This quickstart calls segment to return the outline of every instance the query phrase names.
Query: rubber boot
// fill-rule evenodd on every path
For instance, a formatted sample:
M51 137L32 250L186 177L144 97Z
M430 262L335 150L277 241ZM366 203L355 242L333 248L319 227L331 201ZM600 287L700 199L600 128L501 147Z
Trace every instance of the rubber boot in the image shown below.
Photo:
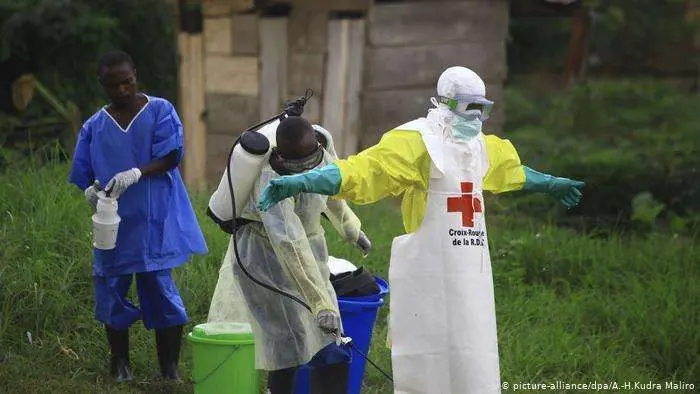
M183 326L180 325L161 329L156 329L156 339L157 351L161 374L164 379L178 383L182 383L178 370L178 366Z
M117 382L126 382L132 380L132 375L129 366L129 334L128 329L122 330L116 330L106 326L107 337L111 351L111 373Z
M311 373L310 392L312 394L347 394L349 383L349 364L346 362L340 362L319 367L313 368Z

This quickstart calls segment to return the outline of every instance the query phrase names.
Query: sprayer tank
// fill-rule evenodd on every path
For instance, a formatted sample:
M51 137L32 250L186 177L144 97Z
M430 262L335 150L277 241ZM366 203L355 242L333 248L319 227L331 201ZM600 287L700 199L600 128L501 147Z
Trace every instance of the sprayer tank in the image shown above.
M239 143L235 147L230 159L230 167L232 171L231 181L235 198L235 206L236 212L239 216L248 200L265 162L269 160L271 151L276 145L276 131L280 121L276 120L255 131L249 131L242 134ZM215 192L211 197L209 203L209 210L221 221L226 222L234 219L233 214L229 186L228 173L226 169ZM323 137L319 139L334 160L336 155L331 134L325 129L317 125L313 125L314 130Z
M241 213L260 174L264 163L269 160L271 149L274 145L276 129L280 121L275 121L256 131L250 131L243 133L230 158L231 181L235 198L235 207L237 215ZM221 221L234 220L229 186L228 169L225 169L224 173L216 190L209 200L209 209Z

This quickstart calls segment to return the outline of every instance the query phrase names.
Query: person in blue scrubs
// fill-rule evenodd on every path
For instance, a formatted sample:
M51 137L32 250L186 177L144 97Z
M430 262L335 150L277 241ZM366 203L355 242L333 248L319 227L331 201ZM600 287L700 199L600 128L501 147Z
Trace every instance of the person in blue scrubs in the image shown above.
M105 325L111 352L111 372L117 381L132 380L129 364L129 327L141 318L146 328L155 330L158 357L162 376L166 379L181 382L177 369L183 325L188 321L186 309L171 275L171 270L186 263L193 254L206 254L208 250L180 173L177 167L183 156L183 127L173 105L165 99L138 92L136 70L130 55L120 51L111 51L100 58L98 69L99 80L110 102L87 120L81 128L72 161L69 180L83 191L94 207L97 199L96 192L103 184L105 192L118 199L118 213L121 218L115 248L111 250L93 249L93 266L95 318ZM139 307L126 298L135 274Z

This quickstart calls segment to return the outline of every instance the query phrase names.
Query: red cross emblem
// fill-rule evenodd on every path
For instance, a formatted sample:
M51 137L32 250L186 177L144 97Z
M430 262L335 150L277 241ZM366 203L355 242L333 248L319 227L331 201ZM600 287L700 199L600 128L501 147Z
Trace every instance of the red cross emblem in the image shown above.
M482 213L481 201L472 195L473 189L473 182L461 182L461 189L462 195L459 197L448 197L447 202L447 210L449 213L458 212L462 213L462 225L465 227L474 227L474 213Z

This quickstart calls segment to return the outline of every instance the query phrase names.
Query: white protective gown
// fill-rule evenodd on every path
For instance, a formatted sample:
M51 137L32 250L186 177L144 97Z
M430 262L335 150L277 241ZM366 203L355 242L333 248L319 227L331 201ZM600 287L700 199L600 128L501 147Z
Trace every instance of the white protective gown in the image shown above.
M482 133L467 142L453 142L432 130L424 117L399 128L420 131L433 162L425 215L422 223L416 232L397 237L393 240L389 274L389 280L392 287L390 322L392 343L392 359L395 393L434 394L455 394L500 393L499 366L493 281L484 216L484 203L482 195L482 181L489 166Z
M239 216L254 221L238 229L237 238L239 253L243 266L257 280L298 297L311 306L313 313L291 300L260 286L248 278L235 260L232 240L222 264L209 312L209 322L250 322L256 341L256 368L267 370L277 370L305 364L320 350L334 340L333 336L323 333L317 326L315 316L322 309L338 310L336 295L330 282L330 275L327 264L328 255L321 214L325 213L333 225L348 242L356 242L360 232L361 222L344 201L328 200L327 196L304 194L284 200L268 211L263 213L257 209L258 197L270 180L280 176L266 163L246 205ZM333 161L335 156L327 152L321 166Z

